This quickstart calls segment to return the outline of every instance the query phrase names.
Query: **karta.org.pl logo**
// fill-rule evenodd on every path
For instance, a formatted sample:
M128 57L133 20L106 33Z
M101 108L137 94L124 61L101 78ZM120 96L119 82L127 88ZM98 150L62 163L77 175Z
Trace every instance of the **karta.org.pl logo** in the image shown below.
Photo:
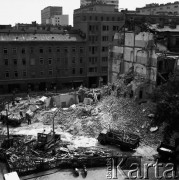
M106 178L109 179L177 179L178 177L177 172L177 168L176 164L172 163L159 163L158 161L154 162L149 162L151 163L146 162L146 163L142 161L142 157L138 156L121 156L117 157L111 157L107 158L107 171Z

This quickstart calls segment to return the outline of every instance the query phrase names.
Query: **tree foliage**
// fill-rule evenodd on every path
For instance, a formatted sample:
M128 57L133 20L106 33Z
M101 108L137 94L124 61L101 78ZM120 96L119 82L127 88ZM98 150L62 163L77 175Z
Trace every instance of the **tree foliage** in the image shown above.
M156 124L160 124L164 122L168 124L169 127L173 130L179 130L179 82L174 81L173 79L169 79L169 80L167 83L160 86L155 90L152 97L155 102L156 102L156 115L155 122Z

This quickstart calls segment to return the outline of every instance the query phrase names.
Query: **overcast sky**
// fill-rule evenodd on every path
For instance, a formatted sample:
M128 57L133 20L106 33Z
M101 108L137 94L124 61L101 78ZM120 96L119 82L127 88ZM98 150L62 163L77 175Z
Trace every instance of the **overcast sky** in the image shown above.
M30 23L33 21L37 21L37 23L41 23L41 10L46 7L49 6L62 6L63 8L63 14L69 14L69 22L72 26L73 20L73 10L79 8L80 6L80 0L0 0L0 24L10 24L15 25L15 23ZM145 4L153 3L157 3L161 4L162 3L175 2L176 0L169 1L165 0L119 0L119 8L127 8L130 10L135 10L136 7L141 7L145 6Z

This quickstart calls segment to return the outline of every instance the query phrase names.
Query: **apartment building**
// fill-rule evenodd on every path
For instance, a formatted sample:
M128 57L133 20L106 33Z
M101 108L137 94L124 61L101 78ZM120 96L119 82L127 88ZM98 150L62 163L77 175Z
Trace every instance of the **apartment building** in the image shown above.
M144 7L140 8L136 8L136 13L140 14L151 15L179 15L179 1L177 1L173 3L159 4L156 3L148 4Z
M87 73L88 85L89 87L93 87L97 86L101 83L106 84L108 80L107 78L108 72L108 51L110 43L114 40L113 39L114 33L118 31L124 24L124 14L119 12L115 10L115 5L98 4L94 4L94 5L85 6L78 9L74 10L74 27L75 29L79 29L86 34L87 41L86 45L87 57L86 55L87 61L86 60L87 68Z
M36 33L27 31L29 32L10 30L13 32L1 32L0 35L0 93L9 93L16 89L20 92L25 91L29 89L33 91L45 90L45 88L52 89L55 87L58 89L66 87L79 86L84 83L86 83L86 51L85 47L86 41L79 34L75 32L71 33L67 32L59 33L49 33L51 32L41 33L36 30Z
M46 19L46 24L49 24L55 26L59 26L59 25L61 26L65 26L69 25L69 16L67 15L53 15L55 16L50 17L52 18Z
M46 24L46 19L49 19L55 15L62 15L63 14L62 10L63 11L62 7L54 6L49 6L47 7L42 10L41 11L41 24Z
M87 5L99 3L98 4L100 3L101 4L115 5L115 8L118 9L119 0L81 0L80 4L81 6L82 7Z

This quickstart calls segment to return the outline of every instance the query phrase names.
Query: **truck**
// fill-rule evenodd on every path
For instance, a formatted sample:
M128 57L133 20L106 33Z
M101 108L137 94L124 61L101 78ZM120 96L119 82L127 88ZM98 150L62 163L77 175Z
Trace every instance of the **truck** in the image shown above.
M113 129L107 130L106 129L104 130L99 134L98 138L97 138L99 143L103 145L109 144L113 144L119 146L120 146L121 149L132 149L132 150L137 148L139 145L140 141L140 137L138 135L130 133L124 131L120 131L112 130Z

